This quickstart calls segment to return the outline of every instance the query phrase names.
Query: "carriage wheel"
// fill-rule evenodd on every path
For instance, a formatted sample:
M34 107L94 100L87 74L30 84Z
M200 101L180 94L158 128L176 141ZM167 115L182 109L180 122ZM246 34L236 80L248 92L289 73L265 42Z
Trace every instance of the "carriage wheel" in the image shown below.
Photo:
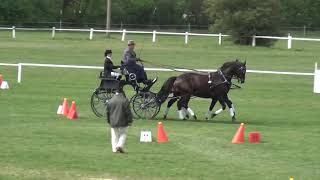
M143 93L145 92L140 92L132 97L131 100L131 105L134 112L139 118L144 119L151 119L155 117L159 112L160 111L160 107L156 101L156 97L155 94L149 92Z
M106 116L107 112L106 108L106 104L107 100L111 99L113 97L114 93L112 90L107 90L109 91L103 90L98 90L93 93L91 97L91 106L92 110L96 116L101 118L102 117Z

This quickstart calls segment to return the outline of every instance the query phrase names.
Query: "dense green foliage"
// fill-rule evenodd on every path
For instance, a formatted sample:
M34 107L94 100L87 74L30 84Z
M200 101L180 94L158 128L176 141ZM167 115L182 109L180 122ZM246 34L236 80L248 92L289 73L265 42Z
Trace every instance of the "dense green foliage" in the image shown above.
M253 35L278 35L279 31L278 29L280 23L279 19L280 15L280 4L278 0L265 0L262 2L259 0L205 0L206 11L211 19L214 23L212 29L218 33L222 32L231 34L234 42L242 44L250 44ZM271 45L271 41L268 39L257 39L257 44Z
M281 5L282 13L282 22L285 24L296 26L301 26L305 25L308 26L319 27L320 25L320 10L319 12L320 6L320 1L312 0L281 0L282 6Z
M58 10L60 6L59 3L61 1L57 0L51 0L47 1L39 0L0 0L0 23L3 24L12 24L24 22L34 22L51 21L55 21L56 19L56 14L60 12Z
M106 0L17 0L0 0L0 24L7 24L28 23L59 21L60 17L60 9L63 9L63 21L81 24L91 23L102 24L105 22ZM206 4L204 0L119 0L112 0L112 23L117 24L123 23L130 24L183 24L190 23L196 25L206 25L215 21L208 21L206 10L216 3L215 0L206 0ZM272 8L281 9L281 15L276 10L275 15L279 15L277 19L281 20L282 24L290 26L320 26L320 5L319 1L309 0L281 0L277 7L271 6ZM269 6L270 0L263 1L253 0L245 0L241 2L241 6L247 6L251 11L254 6L261 7ZM217 2L231 3L235 5L239 5L240 1L231 0L217 0ZM158 9L153 17L154 8ZM210 15L217 12L210 11ZM187 14L186 18L183 18L183 14ZM219 11L225 10L223 9L216 9ZM255 13L262 13L259 11ZM249 13L254 13L250 11Z
M198 115L199 121L185 121L177 120L176 105L171 109L168 120L163 122L169 137L169 144L139 143L140 130L151 130L155 138L158 119L162 121L163 108L156 120L135 120L129 132L126 148L128 155L116 155L111 152L110 133L105 120L96 118L89 108L90 95L98 83L98 70L31 67L24 67L22 84L16 83L17 67L8 67L0 66L0 72L11 85L10 91L0 91L0 179L11 180L20 179L77 179L180 180L288 180L291 176L295 179L314 180L320 178L320 156L319 151L320 125L319 116L320 96L312 93L313 76L276 75L248 73L246 81L241 90L231 90L230 95L237 109L238 123L232 125L229 112L225 111L213 120L205 121L204 116L211 101L197 98L191 100L190 106ZM248 69L306 72L313 72L315 62L320 55L318 42L295 42L293 50L287 50L283 41L279 41L271 48L259 47L237 46L226 39L223 46L218 46L216 38L190 37L190 45L184 45L184 37L159 36L156 44L151 44L151 36L142 36L128 34L128 38L136 40L138 50L143 47L142 57L147 60L159 63L194 68L217 68L225 61L237 58L247 59ZM95 34L94 40L89 41L86 33L57 33L56 39L50 40L50 32L18 32L15 41L10 36L10 31L0 31L0 62L15 63L21 62L32 63L95 65L102 66L104 48L111 47L114 51L114 62L119 64L126 43L121 41L121 35L112 33L112 38L106 39L104 34ZM246 141L250 131L261 131L263 144L254 144L232 145L230 142L241 121L246 124ZM76 100L80 118L78 121L70 121L55 114L64 97ZM158 91L162 83L169 77L178 73L163 73L147 72L150 77L160 76L152 91ZM129 88L125 90L130 97L134 92Z
M101 24L105 23L106 9L107 5L106 0L50 0L46 1L40 0L17 0L13 1L9 0L0 0L0 20L2 24L9 24L37 22L59 21L61 15L60 12L61 8L63 21L75 23L79 25L89 23ZM112 0L112 23L117 24L123 23L130 24L184 24L188 23L197 24L207 24L207 20L202 12L202 0L151 0ZM183 14L187 14L187 18L183 18Z
M247 44L251 43L251 35L281 35L280 30L281 26L298 26L302 28L304 26L311 27L320 26L320 2L311 0L266 0L262 1L258 0L160 0L112 0L112 15L111 22L114 28L120 27L120 24L126 24L127 28L171 28L171 26L155 26L158 25L176 25L172 28L186 29L188 24L194 25L199 28L200 26L206 28L208 25L212 31L231 34L235 43L243 44ZM0 0L0 25L33 26L49 27L58 26L60 20L64 23L62 27L69 27L73 26L82 27L105 27L106 19L107 0L17 0L13 1L9 0ZM275 40L265 39L257 39L256 44L269 46L273 44Z

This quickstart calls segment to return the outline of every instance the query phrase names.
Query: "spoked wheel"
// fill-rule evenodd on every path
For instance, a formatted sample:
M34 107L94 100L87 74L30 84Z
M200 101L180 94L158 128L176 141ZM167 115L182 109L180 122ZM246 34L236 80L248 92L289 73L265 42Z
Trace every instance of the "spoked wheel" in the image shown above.
M91 99L91 106L92 110L96 116L102 118L100 117L105 117L107 113L106 106L106 102L113 97L114 93L114 91L110 90L97 90L92 94Z
M148 92L142 92L138 93L131 98L131 105L134 112L139 118L144 119L151 119L155 117L159 112L160 111L160 107L156 101L156 96L154 93Z

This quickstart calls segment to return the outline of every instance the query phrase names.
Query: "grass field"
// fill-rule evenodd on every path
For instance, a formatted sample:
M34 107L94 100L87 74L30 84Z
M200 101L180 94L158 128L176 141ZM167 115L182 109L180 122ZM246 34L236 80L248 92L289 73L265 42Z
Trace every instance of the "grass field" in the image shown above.
M0 73L10 82L11 91L0 91L0 179L88 179L92 178L131 179L167 179L262 180L286 180L292 177L305 180L315 180L320 178L320 156L319 152L320 124L319 118L320 96L312 93L313 83L313 76L291 76L283 75L247 74L247 80L242 89L231 91L230 96L237 108L238 123L233 125L227 111L208 122L204 120L204 115L211 101L203 99L192 99L191 106L199 117L198 121L178 121L175 106L169 114L170 120L163 121L170 140L168 144L151 143L147 144L139 143L140 130L150 130L155 134L158 120L162 118L162 110L156 120L136 120L130 130L126 148L128 154L116 155L111 152L110 131L105 120L96 118L91 111L89 102L92 91L98 84L98 70L79 70L27 67L23 69L23 84L16 84L17 68L0 66ZM294 42L293 50L286 50L286 42L279 42L272 48L237 46L226 40L223 46L218 46L216 38L190 38L190 45L184 45L183 37L158 36L158 44L151 44L151 36L133 36L129 35L128 39L136 39L139 48L143 47L141 58L154 62L192 68L217 68L225 61L238 58L247 60L248 69L302 72L313 72L314 64L320 56L319 44L308 42ZM119 62L125 45L117 34L110 39L105 39L102 34L96 35L94 40L88 41L88 33L58 33L56 40L51 40L49 32L18 32L16 41L11 39L9 31L0 31L0 62L11 63L21 62L88 65L102 65L104 48L113 48L115 61ZM245 123L247 132L258 131L262 133L262 143L257 145L246 144L233 146L230 142L241 121ZM56 115L57 107L64 97L77 101L80 117L79 121L69 121ZM150 77L159 76L159 81L152 90L157 91L165 79L177 73L149 73ZM132 91L127 89L128 94L132 95Z

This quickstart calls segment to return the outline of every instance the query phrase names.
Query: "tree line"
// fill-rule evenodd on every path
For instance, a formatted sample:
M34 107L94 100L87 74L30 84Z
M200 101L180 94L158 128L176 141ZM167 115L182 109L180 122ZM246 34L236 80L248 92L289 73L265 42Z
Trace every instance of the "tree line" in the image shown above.
M297 26L320 27L320 1L310 0L205 0L112 0L112 24L118 24L122 23L126 24L161 25L184 25L188 24L197 25L210 25L210 29L215 32L231 33L236 43L249 44L249 36L254 35L280 35L279 27L284 26ZM0 0L0 25L16 25L29 23L52 22L57 22L61 19L65 22L71 22L79 25L91 23L94 24L104 24L106 20L106 16L107 0ZM272 42L263 42L260 39L260 44L272 44Z

